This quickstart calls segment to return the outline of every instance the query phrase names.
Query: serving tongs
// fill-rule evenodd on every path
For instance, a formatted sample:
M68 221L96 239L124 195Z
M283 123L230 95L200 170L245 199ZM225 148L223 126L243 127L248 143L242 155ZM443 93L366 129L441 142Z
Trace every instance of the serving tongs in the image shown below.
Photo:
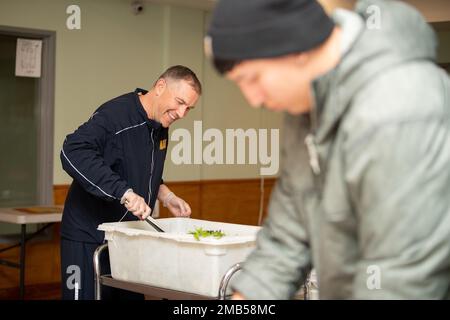
M149 216L144 220L149 224L153 227L153 228L159 232L166 232L160 227L159 227L156 221L157 220L150 216Z

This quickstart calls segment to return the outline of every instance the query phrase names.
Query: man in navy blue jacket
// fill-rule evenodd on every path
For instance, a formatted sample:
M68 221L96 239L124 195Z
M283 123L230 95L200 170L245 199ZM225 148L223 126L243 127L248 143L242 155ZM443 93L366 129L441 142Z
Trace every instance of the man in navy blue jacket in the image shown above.
M140 219L143 220L150 215L157 199L176 216L188 216L192 213L189 205L183 200L175 195L163 182L162 177L168 142L168 128L173 122L186 116L193 107L201 94L201 85L194 72L183 66L173 66L164 72L149 91L139 89L115 98L103 104L96 110L88 121L83 124L73 133L67 136L61 151L62 168L73 178L65 204L61 227L61 253L62 295L63 299L94 299L93 254L97 246L104 242L104 233L96 229L100 223ZM107 292L106 296L117 297L117 293Z

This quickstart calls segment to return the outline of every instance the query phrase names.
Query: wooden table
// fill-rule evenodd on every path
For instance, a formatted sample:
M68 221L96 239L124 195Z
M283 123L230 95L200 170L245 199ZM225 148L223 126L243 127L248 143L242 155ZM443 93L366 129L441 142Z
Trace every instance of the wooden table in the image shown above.
M26 242L56 222L61 222L63 207L61 206L35 206L31 207L0 208L0 222L4 222L14 224L21 224L21 231L20 242L17 244L9 246L0 250L1 252L20 246L20 259L19 263L12 262L0 259L0 265L16 268L20 269L20 278L19 282L20 292L20 299L24 299L25 293L25 252ZM46 225L27 237L26 232L26 225L41 223Z

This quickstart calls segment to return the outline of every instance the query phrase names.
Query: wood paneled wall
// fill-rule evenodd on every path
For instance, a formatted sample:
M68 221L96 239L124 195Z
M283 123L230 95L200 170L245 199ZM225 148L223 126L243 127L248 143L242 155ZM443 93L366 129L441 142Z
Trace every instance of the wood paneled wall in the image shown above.
M53 196L54 194L54 201L55 205L63 205L65 201L68 191L70 185L54 185Z
M245 179L243 180L214 180L179 182L167 182L167 186L176 194L189 203L192 209L192 218L233 223L254 225L258 224L261 189L260 179ZM35 241L27 244L26 253L26 285L33 285L60 282L60 263L59 224L54 225L50 240ZM19 282L19 274L18 269L13 269L0 265L0 289L17 287ZM59 205L63 205L70 185L54 185L54 202ZM276 179L264 179L264 211L263 218L266 214L267 204ZM0 257L13 261L19 261L19 250L15 249L0 254ZM160 206L160 218L172 216L168 210Z
M258 225L261 190L261 182L257 179L246 179L244 180L209 180L190 182L177 182L167 183L168 187L176 194L182 198L190 204L192 211L192 218L241 224ZM263 218L266 214L267 206L271 192L276 179L264 179ZM160 209L160 217L167 217L171 216L169 211L161 206Z
M192 210L192 218L224 222L253 225L258 225L261 190L261 181L258 179L240 179L238 180L212 180L177 182L167 182L166 184L174 193L188 202ZM276 180L275 178L264 179L263 218L266 215L267 207L271 192ZM68 191L68 185L54 185L54 198L55 204L63 205ZM170 212L161 205L160 210L160 217L162 218L171 216Z

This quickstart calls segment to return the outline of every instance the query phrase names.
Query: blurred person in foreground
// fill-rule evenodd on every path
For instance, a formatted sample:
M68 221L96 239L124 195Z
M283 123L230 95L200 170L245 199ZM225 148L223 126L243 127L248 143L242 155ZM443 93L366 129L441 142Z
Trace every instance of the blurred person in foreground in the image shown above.
M257 246L231 283L236 298L259 299L291 299L313 267L317 272L320 299L440 299L450 298L450 77L436 65L436 38L432 29L415 9L398 1L358 1L354 11L338 9L329 17L315 0L222 0L217 3L205 42L205 52L210 55L217 70L236 84L253 107L263 106L270 110L286 112L282 157L282 169L271 199L268 216L257 238ZM374 11L380 12L379 17L373 16Z

